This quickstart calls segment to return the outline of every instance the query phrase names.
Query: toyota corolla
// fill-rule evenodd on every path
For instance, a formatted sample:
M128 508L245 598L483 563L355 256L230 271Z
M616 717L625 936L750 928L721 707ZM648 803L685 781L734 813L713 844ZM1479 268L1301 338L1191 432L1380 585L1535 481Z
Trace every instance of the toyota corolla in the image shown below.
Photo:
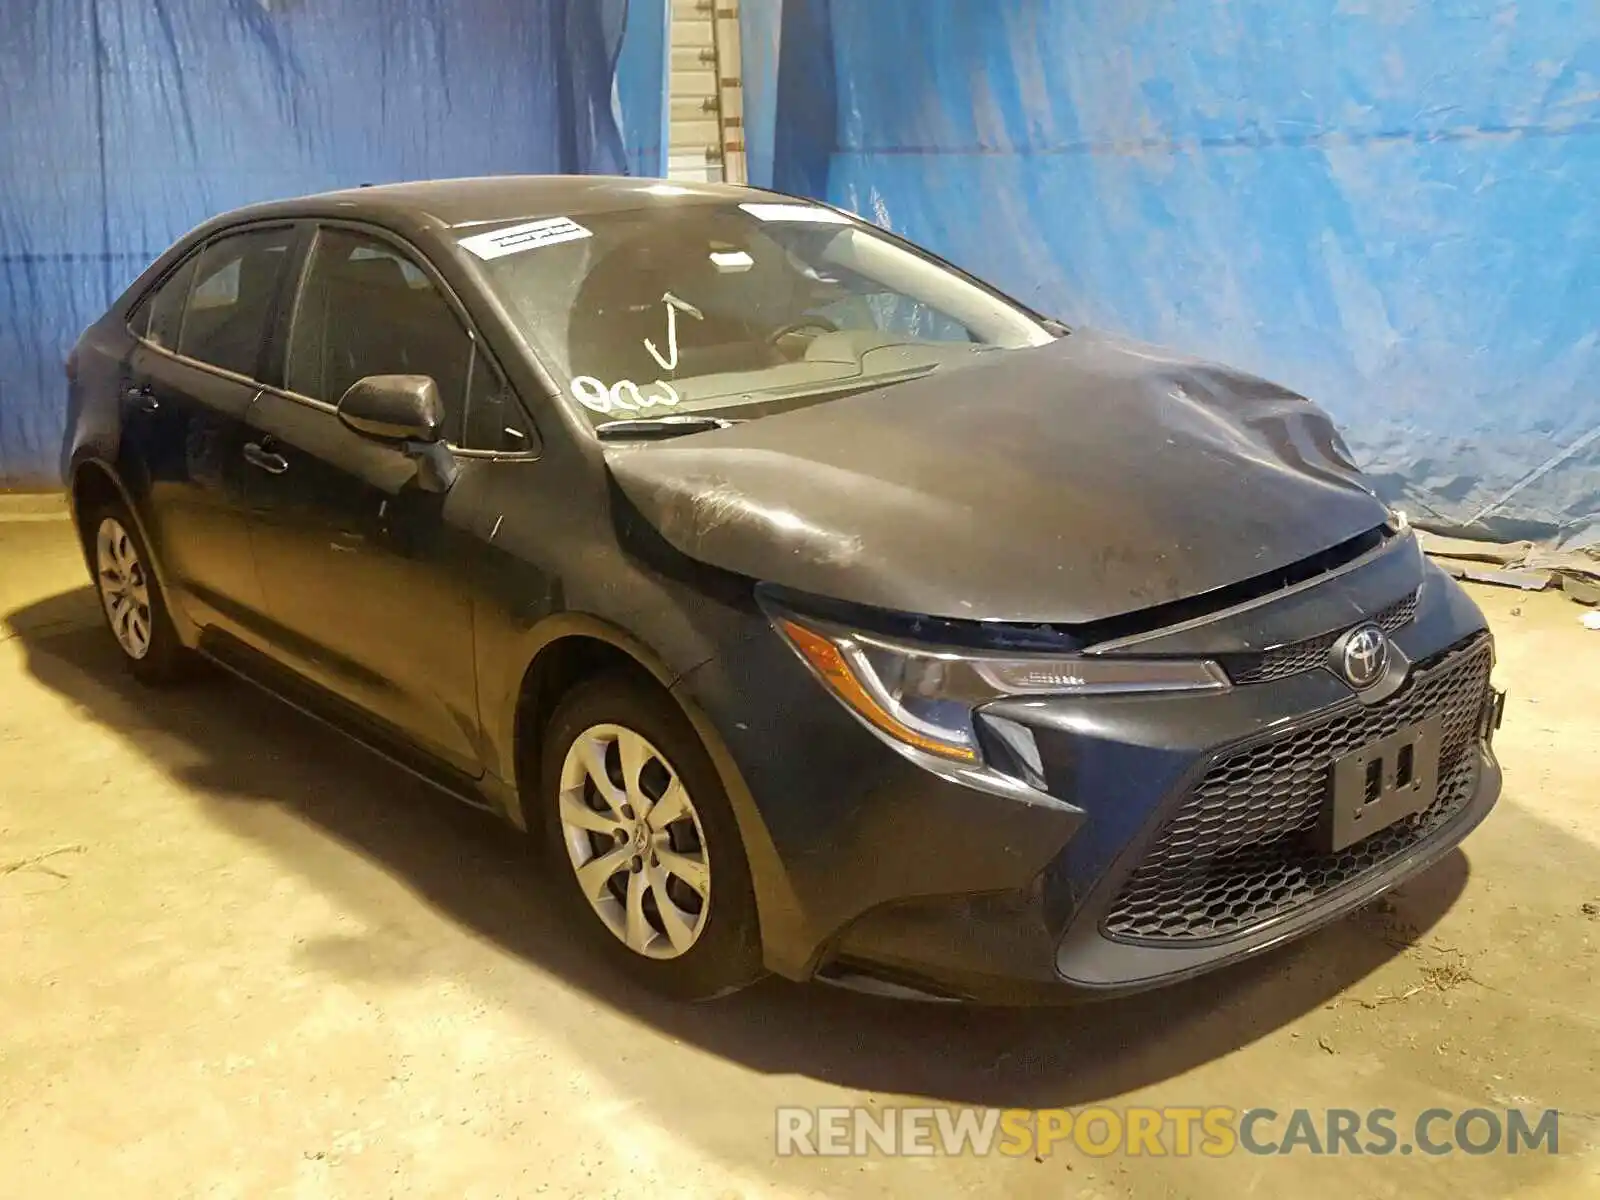
M268 689L463 801L491 809L536 837L574 930L646 984L688 999L722 995L769 972L909 996L1008 1002L1115 995L1235 962L1335 919L1445 855L1486 815L1501 786L1490 743L1501 711L1484 617L1363 478L1326 415L1300 395L1229 368L1061 325L874 225L822 204L736 187L596 178L494 178L367 188L233 211L186 235L143 274L73 349L64 469L87 562L117 645L141 681L173 681L204 659Z

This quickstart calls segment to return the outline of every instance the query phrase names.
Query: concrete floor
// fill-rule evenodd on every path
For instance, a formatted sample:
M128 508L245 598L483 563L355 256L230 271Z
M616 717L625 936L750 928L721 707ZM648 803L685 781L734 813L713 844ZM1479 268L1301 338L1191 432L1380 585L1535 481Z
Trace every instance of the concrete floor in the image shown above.
M1125 1196L1600 1196L1600 735L1600 642L1562 597L1482 589L1513 695L1501 739L1507 797L1466 848L1370 911L1244 968L1173 990L1079 1011L991 1012L912 1006L772 982L712 1008L679 1008L631 991L593 963L543 903L526 851L503 829L438 797L286 709L226 679L152 694L121 672L64 521L0 522L0 1192L9 1197L424 1197L840 1195ZM1560 1156L1091 1158L1063 1149L1047 1159L775 1159L774 1106L921 1102L1029 1107L1113 1103L1421 1109L1521 1105L1564 1109Z

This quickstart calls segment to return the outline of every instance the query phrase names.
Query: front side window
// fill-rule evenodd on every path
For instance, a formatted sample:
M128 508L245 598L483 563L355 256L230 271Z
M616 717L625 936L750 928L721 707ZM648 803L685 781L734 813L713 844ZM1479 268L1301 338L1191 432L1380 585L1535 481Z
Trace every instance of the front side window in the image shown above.
M682 202L484 227L480 222L460 229L456 242L462 259L497 296L570 396L597 424L622 418L698 413L735 419L759 416L972 363L985 354L1042 345L1057 336L1040 319L1006 298L853 218L810 203Z
M245 376L254 376L270 333L275 301L295 235L292 227L275 227L225 235L211 242L199 255L193 271L177 342L178 353ZM152 308L150 334L153 341L165 296L183 275L182 271L163 288Z
M364 376L382 374L424 375L433 377L445 409L445 440L458 441L474 344L430 276L390 243L366 233L341 229L324 229L317 235L292 325L285 380L288 390L335 405L350 386Z

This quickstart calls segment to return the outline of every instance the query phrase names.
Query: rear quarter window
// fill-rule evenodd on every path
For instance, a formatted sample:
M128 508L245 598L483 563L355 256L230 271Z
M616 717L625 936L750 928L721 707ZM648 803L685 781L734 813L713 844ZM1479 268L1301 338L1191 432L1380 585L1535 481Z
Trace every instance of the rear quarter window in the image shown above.
M189 289L194 273L197 255L192 254L141 300L132 315L129 324L132 332L165 349L176 351Z

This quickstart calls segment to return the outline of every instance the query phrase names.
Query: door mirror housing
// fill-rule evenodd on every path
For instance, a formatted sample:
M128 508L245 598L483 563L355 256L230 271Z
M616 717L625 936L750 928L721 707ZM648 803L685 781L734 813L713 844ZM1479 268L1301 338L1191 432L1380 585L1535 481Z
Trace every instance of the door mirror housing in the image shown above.
M416 484L424 491L440 495L449 491L459 474L459 466L442 437L444 418L443 407L434 378L423 375L369 375L352 384L339 401L336 414L345 425L362 436L393 444L416 462Z
M435 380L426 375L369 375L358 380L344 393L337 406L337 415L347 427L365 436L384 441L429 445L440 441L444 420L443 407Z

